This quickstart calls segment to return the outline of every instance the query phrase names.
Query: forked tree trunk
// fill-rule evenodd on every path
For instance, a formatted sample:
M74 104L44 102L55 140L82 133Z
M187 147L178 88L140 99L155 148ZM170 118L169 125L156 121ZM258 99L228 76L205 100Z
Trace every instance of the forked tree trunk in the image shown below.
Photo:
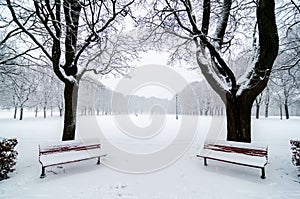
M251 71L244 74L245 80L241 82L237 81L233 72L221 57L214 47L198 29L194 19L190 21L194 28L195 34L199 36L201 42L194 38L198 49L196 53L198 66L199 66L203 75L213 90L215 90L221 98L226 107L227 123L227 140L241 142L251 142L251 110L255 99L265 88L268 82L273 64L278 54L279 42L275 17L275 4L274 0L259 0L257 3L257 23L259 38L259 51L257 51L255 63ZM228 21L228 16L223 16L222 21L218 24L222 28L217 28L216 34L219 41L219 49L221 46ZM230 10L232 1L228 0L224 1L224 6L222 12L229 15L228 9ZM215 60L211 63L205 59L206 55L205 51L201 48L203 43L210 53L210 56ZM226 89L230 82L230 90ZM226 81L223 81L225 77Z
M246 142L250 143L251 141L251 110L253 102L254 101L248 100L242 96L233 97L231 94L227 94L226 99L226 104L227 126L227 140L229 141Z
M62 141L70 140L74 140L75 139L76 121L77 106L78 98L78 85L77 85L74 83L67 83L65 84L64 97L65 106L64 119L64 127L63 132Z

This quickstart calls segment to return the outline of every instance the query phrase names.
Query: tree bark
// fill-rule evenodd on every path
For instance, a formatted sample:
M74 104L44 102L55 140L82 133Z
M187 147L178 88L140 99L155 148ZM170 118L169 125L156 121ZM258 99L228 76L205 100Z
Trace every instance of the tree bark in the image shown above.
M284 105L285 111L286 119L289 119L289 112L288 105L286 102Z
M265 106L265 118L268 118L269 104L270 103L266 103Z
M266 88L265 103L265 118L269 117L268 116L269 108L270 96L269 87Z
M76 121L77 105L78 99L78 90L79 88L77 84L73 83L65 83L64 96L65 107L64 118L64 127L63 132L62 141L70 140L74 140L75 139Z
M252 105L254 100L250 100L245 97L245 95L239 96L234 96L230 93L226 93L226 104L227 126L227 140L230 141L245 142L250 143L251 141L251 111Z
M283 116L282 111L282 105L280 103L279 108L280 114L280 118L282 121L282 114Z
M256 104L256 119L259 119L259 117L260 105L258 104Z
M38 111L38 107L36 107L35 112L35 117L37 117Z
M46 118L47 114L46 116L46 107L43 107L44 118Z
M19 120L22 120L23 118L23 107L21 107L20 110L20 116Z
M61 118L63 115L63 109L61 108L59 108L59 113Z
M17 107L15 107L14 112L14 119L18 118L17 117Z

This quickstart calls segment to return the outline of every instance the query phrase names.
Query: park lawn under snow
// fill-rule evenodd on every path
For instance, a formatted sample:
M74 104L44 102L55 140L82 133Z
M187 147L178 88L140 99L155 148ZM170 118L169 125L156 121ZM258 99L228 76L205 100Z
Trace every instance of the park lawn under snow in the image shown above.
M28 114L23 121L14 120L10 118L12 114L7 112L0 112L0 137L17 137L19 142L16 149L19 153L15 172L10 174L11 178L0 182L0 198L125 198L140 198L144 199L161 198L165 199L170 198L259 198L269 199L284 198L300 198L300 181L295 167L291 163L289 139L294 138L300 138L300 118L293 118L289 120L282 120L275 118L252 119L253 142L269 145L269 163L266 167L266 179L260 179L260 169L245 167L208 160L208 167L203 166L203 160L196 157L210 127L212 117L199 117L196 137L187 151L176 161L167 167L157 171L140 174L135 174L118 171L107 165L115 158L110 154L103 160L101 165L96 165L96 160L85 161L78 163L67 164L62 167L47 167L47 178L40 179L41 166L38 161L38 144L53 141L59 141L61 137L63 119L57 116L50 117L46 119L33 117L33 113ZM109 140L125 150L140 150L146 153L163 147L168 141L173 139L172 130L178 128L181 120L175 120L175 116L167 116L167 123L161 133L161 140L155 137L151 145L147 144L141 144L139 140L135 142L120 133L111 116L101 116L97 118L102 130L106 132L111 132ZM149 117L143 116L133 118L135 123L142 126L147 124ZM102 148L105 152L105 142Z

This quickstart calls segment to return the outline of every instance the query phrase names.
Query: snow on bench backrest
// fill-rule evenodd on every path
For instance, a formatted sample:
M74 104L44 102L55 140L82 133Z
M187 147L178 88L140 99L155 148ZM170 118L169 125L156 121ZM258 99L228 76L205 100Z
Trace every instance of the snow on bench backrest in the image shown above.
M219 140L206 140L204 144L204 149L206 149L224 152L233 153L238 153L253 156L266 157L267 159L268 153L268 147L266 146L262 146L254 145L250 143L246 143L234 142Z
M41 155L45 155L53 153L57 153L69 151L74 151L87 150L92 149L101 148L101 147L99 139L95 138L97 139L92 139L76 140L68 141L54 142L42 144L39 145L39 154Z

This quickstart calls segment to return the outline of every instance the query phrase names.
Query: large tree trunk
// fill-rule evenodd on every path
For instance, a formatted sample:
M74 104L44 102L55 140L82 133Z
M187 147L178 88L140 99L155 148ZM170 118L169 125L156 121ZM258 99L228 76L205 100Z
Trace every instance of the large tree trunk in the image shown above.
M64 126L62 140L64 141L69 140L73 140L75 139L76 121L77 106L78 98L78 85L74 83L67 83L65 84L64 97L65 106L64 119Z
M227 140L229 141L246 142L250 143L251 141L251 109L252 107L253 101L249 100L246 99L246 97L240 96L235 97L231 94L227 92L226 99L226 104L227 126Z
M194 35L198 35L204 45L208 49L213 62L210 62L205 59L207 56L204 50L200 48L202 44L196 39L194 39L198 49L196 52L198 66L199 66L203 75L211 87L220 96L226 107L227 123L227 140L241 142L251 142L251 111L254 100L265 88L268 82L273 64L278 54L279 42L275 17L275 5L274 0L259 0L257 3L257 24L259 36L259 50L256 55L255 63L250 72L244 74L244 81L237 81L233 72L215 48L201 32L199 31L195 31ZM228 17L223 16L222 20L217 27L222 27L217 29L218 40L219 48L222 43L225 32ZM225 0L222 12L226 15L231 6L231 0ZM194 28L196 30L197 25L194 19L190 21ZM229 91L227 86L230 86Z
M284 105L285 111L286 119L289 119L289 112L288 105L286 102Z

